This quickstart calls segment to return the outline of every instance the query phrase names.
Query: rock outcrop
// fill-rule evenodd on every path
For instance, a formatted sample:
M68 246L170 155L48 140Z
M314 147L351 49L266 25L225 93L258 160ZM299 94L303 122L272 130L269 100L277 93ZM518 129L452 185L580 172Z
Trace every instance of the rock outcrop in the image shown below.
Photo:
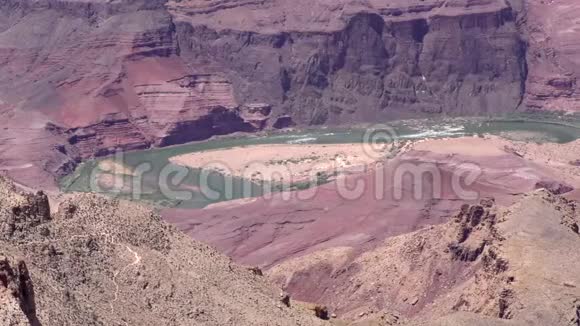
M580 3L574 0L556 1L528 0L522 1L521 29L528 45L527 63L529 74L526 83L526 90L524 102L527 106L538 109L565 110L578 111L580 100L580 86L577 81L580 74L580 50L578 22L578 15L580 11Z
M0 259L0 302L2 302L2 309L0 312L0 322L3 325L24 325L41 326L36 315L36 310L33 285L25 261L15 261L3 256Z
M448 222L392 237L370 248L346 246L348 239L326 241L343 245L311 251L278 264L264 273L260 268L239 266L210 247L194 242L165 223L150 209L137 204L90 195L71 195L62 198L57 212L52 214L46 195L22 193L8 183L0 179L0 224L15 225L17 232L3 233L0 244L0 322L9 325L116 324L175 324L242 325L324 325L323 319L332 318L337 325L465 325L572 325L576 324L580 295L576 251L580 218L576 204L542 189L525 196L517 203L505 208L497 206L494 200L484 199L473 205L466 205ZM283 286L290 295L267 285L266 276Z
M544 181L537 182L536 187L540 189L545 189L554 194L559 195L568 193L573 191L574 189L573 187L567 184L561 182L545 180Z
M30 222L17 224L18 233L0 237L0 324L5 325L179 325L324 325L323 321L305 309L279 305L279 293L264 276L256 275L246 268L236 264L210 247L193 241L162 221L150 208L91 195L72 195L62 201L57 213L51 214L44 194L33 195L19 192L4 179L0 179L0 221L2 225L11 224L16 217Z
M577 284L580 280L575 271L579 262L575 249L580 239L579 234L567 226L572 223L578 223L580 216L575 203L554 195L545 190L538 190L526 196L519 202L507 208L498 207L487 199L476 205L465 205L449 223L425 228L415 232L387 239L382 245L361 254L352 248L335 248L314 253L283 263L267 272L269 276L280 283L298 300L315 300L328 306L330 311L345 319L365 324L390 325L575 325L580 292Z

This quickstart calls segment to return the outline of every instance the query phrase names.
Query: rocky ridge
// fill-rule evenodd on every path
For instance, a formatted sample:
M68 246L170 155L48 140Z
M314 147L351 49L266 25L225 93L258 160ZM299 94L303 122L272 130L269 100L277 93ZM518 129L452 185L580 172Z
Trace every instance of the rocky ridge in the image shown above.
M540 189L509 208L497 208L492 200L484 200L478 205L465 205L455 217L446 224L426 228L416 232L388 239L382 246L358 256L348 249L320 252L279 265L269 272L269 276L283 285L300 299L315 299L327 305L340 316L363 324L386 325L574 325L578 322L577 311L580 301L579 280L574 271L578 261L573 250L580 240L577 228L580 218L575 203ZM321 270L326 271L327 278L313 279L311 275L320 275Z
M322 321L311 312L282 304L277 290L257 270L237 265L208 246L193 241L163 222L151 209L127 202L121 202L90 195L74 195L63 201L57 212L51 215L45 195L41 193L34 195L18 192L9 182L0 179L0 303L0 324L9 325L244 325L323 325Z

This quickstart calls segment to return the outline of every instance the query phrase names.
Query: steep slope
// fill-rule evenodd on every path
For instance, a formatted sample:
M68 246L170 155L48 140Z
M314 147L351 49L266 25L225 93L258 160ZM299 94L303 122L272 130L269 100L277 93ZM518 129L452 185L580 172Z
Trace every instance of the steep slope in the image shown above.
M0 303L0 322L4 325L321 325L322 321L304 312L286 306L280 302L279 293L256 271L236 265L210 247L193 241L161 221L150 209L126 202L120 202L89 195L72 196L61 203L58 213L51 215L47 197L41 193L34 195L21 193L4 180L0 180Z
M170 145L238 131L252 131L295 125L341 124L443 114L490 114L515 111L524 96L526 74L525 47L516 23L516 12L503 0L358 1L352 0L303 2L280 1L152 1L8 0L0 3L0 112L3 130L0 141L0 168L23 183L54 186L52 177L68 173L79 160L96 155L106 155L116 151Z
M580 13L580 3L574 0L558 1L525 0L522 28L526 36L529 49L527 59L529 70L529 75L526 85L525 103L529 106L539 109L565 110L578 111L580 102L580 86L577 81L580 74L580 21L577 17Z
M541 190L530 194L509 208L495 208L493 201L485 200L479 205L465 205L452 221L447 223L389 239L376 249L352 259L353 252L347 248L317 253L284 263L270 271L270 276L283 284L300 299L315 299L327 304L342 317L378 325L577 325L580 302L578 246L580 242L578 231L580 220L577 204Z
M30 279L25 263L16 263L4 257L0 257L0 302L2 305L0 312L0 325L13 325L17 326L24 325L39 325L35 313L34 299L30 295L31 286L30 285Z
M520 101L525 77L525 51L515 24L515 12L503 1L342 1L317 1L312 4L281 1L178 1L169 3L170 14L174 15L182 57L196 66L225 72L235 81L237 98L258 100L280 106L299 123L318 124L360 121L401 116L413 116L430 113L485 113L514 111ZM302 12L306 6L310 9L307 15Z

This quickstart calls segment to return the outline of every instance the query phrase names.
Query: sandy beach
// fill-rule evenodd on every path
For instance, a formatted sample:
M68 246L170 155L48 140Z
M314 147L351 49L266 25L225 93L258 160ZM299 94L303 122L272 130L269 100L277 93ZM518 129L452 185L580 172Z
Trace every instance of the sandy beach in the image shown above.
M172 163L193 168L201 168L248 179L290 183L311 179L321 175L332 176L348 173L364 172L364 167L368 167L388 156L391 148L386 146L380 151L369 154L368 149L361 144L292 144L268 144L215 150L185 154L169 158ZM540 144L531 142L515 141L496 136L466 137L422 140L406 144L401 152L414 151L423 151L438 154L457 155L473 157L476 162L478 158L499 156L510 154L519 156L549 170L554 174L567 180L574 186L580 186L580 167L571 164L580 158L580 141L563 144L550 143Z
M417 141L409 147L414 150L419 151L427 151L439 154L455 154L473 156L494 156L505 155L504 146L511 144L511 142L502 138L496 137L488 137L484 138L478 137L463 137L459 138L430 139Z
M172 163L193 168L198 168L217 171L224 174L256 180L290 183L308 180L324 175L331 176L351 172L361 172L365 167L373 164L388 154L390 147L386 145L371 153L361 144L304 144L300 145L278 144L271 144L232 148L186 154L169 158Z

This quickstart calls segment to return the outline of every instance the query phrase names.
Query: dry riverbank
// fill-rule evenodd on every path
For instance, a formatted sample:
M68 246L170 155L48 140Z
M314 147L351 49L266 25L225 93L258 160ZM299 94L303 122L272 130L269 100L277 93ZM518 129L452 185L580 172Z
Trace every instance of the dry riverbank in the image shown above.
M389 152L390 146L386 145L375 148L371 151L362 144L302 144L298 145L278 144L239 147L186 154L169 158L172 163L193 168L199 168L213 170L229 175L248 179L278 182L295 182L309 179L323 174L328 175L333 175L351 172L361 171L361 168L375 163L385 157Z

